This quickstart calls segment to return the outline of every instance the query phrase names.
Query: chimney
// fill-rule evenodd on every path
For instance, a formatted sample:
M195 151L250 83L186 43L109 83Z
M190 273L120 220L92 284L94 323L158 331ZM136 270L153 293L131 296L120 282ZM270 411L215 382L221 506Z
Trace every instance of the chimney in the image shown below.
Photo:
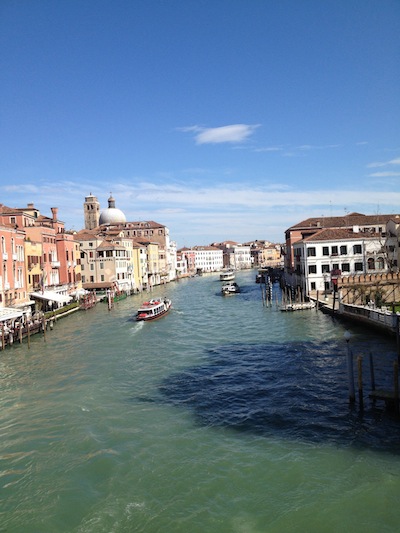
M57 219L58 208L54 207L52 207L51 210L53 217L53 221L56 221Z

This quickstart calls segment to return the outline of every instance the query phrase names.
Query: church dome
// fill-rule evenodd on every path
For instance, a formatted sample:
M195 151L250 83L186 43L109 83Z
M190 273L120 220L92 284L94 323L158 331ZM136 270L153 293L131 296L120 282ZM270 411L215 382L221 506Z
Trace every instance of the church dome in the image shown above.
M106 224L107 225L123 224L126 223L126 218L123 212L119 209L115 207L115 200L111 195L108 201L108 208L102 211L100 215L99 224L100 225Z

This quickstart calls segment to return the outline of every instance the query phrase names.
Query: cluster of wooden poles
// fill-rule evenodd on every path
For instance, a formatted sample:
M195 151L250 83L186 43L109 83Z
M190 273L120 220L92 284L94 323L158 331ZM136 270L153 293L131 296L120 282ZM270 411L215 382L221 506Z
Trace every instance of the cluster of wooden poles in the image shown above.
M398 379L399 367L399 363L396 359L393 363L393 390L377 389L375 384L374 365L372 354L369 354L369 364L371 383L371 391L369 395L373 402L377 400L383 400L385 403L387 408L395 411L396 414L399 414L399 383ZM349 339L346 337L347 347L347 365L348 375L349 397L349 403L353 405L356 401L354 378L354 368L353 355L349 345ZM362 411L364 405L363 380L363 356L357 356L357 374L358 396L359 406Z
M22 343L24 338L27 338L28 346L30 349L30 339L31 335L42 331L43 333L44 340L46 340L46 331L47 327L53 329L56 318L52 317L47 320L43 314L43 316L33 321L25 320L26 321L21 320L12 327L7 326L5 322L1 322L1 349L4 350L6 346L10 346L15 342Z

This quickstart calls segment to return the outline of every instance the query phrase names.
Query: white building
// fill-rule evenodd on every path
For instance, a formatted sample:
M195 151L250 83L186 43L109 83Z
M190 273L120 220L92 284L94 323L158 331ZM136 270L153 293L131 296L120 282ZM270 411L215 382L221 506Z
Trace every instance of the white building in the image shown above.
M294 274L296 285L301 287L306 296L315 291L324 292L330 292L334 289L335 281L338 276L379 273L386 272L388 268L387 256L381 234L360 232L356 226L353 230L329 228L321 230L293 244L294 260Z
M223 252L221 249L211 246L205 246L203 247L199 246L191 249L194 254L195 260L195 268L204 272L215 272L220 271L223 267Z
M250 244L240 244L236 242L232 241L225 241L220 243L213 243L212 246L221 249L223 252L223 264L224 268L228 268L236 270L239 270L251 268L252 264L251 248Z

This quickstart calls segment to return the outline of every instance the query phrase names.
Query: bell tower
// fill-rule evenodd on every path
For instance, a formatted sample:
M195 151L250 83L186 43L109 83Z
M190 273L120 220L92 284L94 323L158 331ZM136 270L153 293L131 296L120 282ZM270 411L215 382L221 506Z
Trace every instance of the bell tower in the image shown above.
M100 205L97 198L90 193L89 196L85 197L84 210L84 222L85 228L90 230L95 228L99 226L100 209Z

